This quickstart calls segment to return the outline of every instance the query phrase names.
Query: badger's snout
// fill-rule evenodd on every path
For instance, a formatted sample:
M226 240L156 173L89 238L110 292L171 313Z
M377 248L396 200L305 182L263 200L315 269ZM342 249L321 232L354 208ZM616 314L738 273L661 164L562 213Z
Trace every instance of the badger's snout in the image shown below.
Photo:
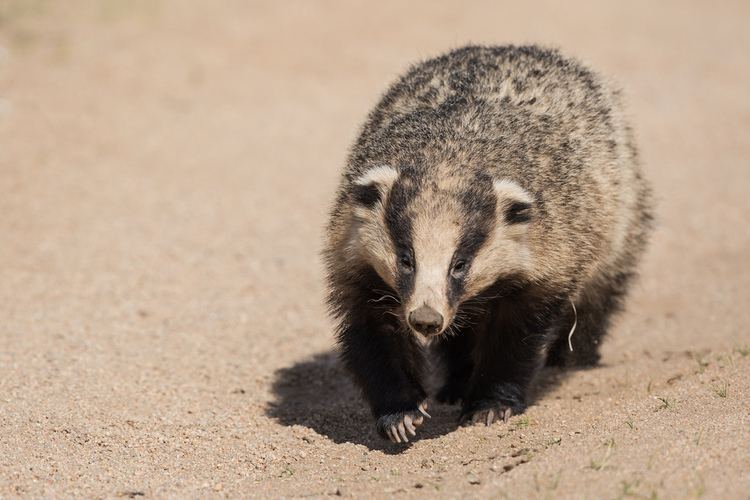
M408 318L409 325L416 331L424 335L430 335L439 333L442 329L444 320L442 315L434 309L426 305L423 305L409 313Z

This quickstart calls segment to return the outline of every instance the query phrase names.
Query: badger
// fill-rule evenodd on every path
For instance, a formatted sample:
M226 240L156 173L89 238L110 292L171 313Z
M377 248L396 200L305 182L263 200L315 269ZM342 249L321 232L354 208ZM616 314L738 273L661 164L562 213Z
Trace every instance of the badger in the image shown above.
M434 351L444 366L444 382L434 396L440 403L461 404L460 423L504 421L526 409L532 384L543 366L585 366L597 364L599 344L633 277L651 226L651 190L641 171L633 133L623 113L621 91L576 60L563 56L558 50L532 46L467 46L415 65L389 88L370 114L350 152L330 217L323 254L327 270L328 304L337 325L337 339L342 360L372 410L379 435L394 442L407 442L429 415L427 409L426 362L428 351Z

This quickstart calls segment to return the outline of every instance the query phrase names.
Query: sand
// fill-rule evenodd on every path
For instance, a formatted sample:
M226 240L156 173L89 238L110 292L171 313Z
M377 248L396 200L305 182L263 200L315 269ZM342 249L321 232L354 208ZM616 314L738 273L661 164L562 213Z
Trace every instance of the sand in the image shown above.
M108 497L387 496L619 498L629 496L668 498L749 498L750 486L750 139L750 39L748 2L470 2L196 2L158 0L90 2L0 1L0 496ZM545 373L534 406L505 424L455 429L457 408L432 405L432 417L411 447L392 446L377 438L367 410L335 360L330 322L323 306L323 277L319 257L323 228L346 152L366 114L389 83L412 62L466 43L535 42L562 47L618 81L626 91L646 170L658 196L658 225L637 285L604 346L602 366L587 371Z

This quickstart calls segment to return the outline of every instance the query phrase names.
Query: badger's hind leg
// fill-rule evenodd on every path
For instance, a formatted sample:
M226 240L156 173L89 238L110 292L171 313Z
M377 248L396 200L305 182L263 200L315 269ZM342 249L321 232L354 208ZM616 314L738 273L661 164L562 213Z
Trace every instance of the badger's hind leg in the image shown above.
M613 315L622 308L624 298L632 275L628 273L620 273L608 281L597 285L589 286L575 305L575 310L570 306L567 314L563 315L559 327L559 336L550 348L546 362L547 366L564 367L583 367L596 365L600 359L599 349L604 336L609 328ZM575 329L569 343L569 334L575 323ZM572 344L573 351L569 350Z
M448 404L455 404L464 399L473 370L472 352L474 348L474 333L469 329L459 329L452 335L440 339L437 345L436 350L444 369L444 376L441 387L436 394L436 399L440 402Z

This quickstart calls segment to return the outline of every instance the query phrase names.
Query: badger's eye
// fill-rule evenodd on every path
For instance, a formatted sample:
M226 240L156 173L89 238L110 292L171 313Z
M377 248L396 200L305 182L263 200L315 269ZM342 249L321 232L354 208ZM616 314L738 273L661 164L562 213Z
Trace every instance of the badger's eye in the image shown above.
M403 270L407 272L411 272L413 269L413 263L410 255L406 254L403 254L399 259L399 263Z
M466 269L466 261L464 260L457 260L459 261L455 262L452 268L451 273L453 277L460 277L465 273Z

